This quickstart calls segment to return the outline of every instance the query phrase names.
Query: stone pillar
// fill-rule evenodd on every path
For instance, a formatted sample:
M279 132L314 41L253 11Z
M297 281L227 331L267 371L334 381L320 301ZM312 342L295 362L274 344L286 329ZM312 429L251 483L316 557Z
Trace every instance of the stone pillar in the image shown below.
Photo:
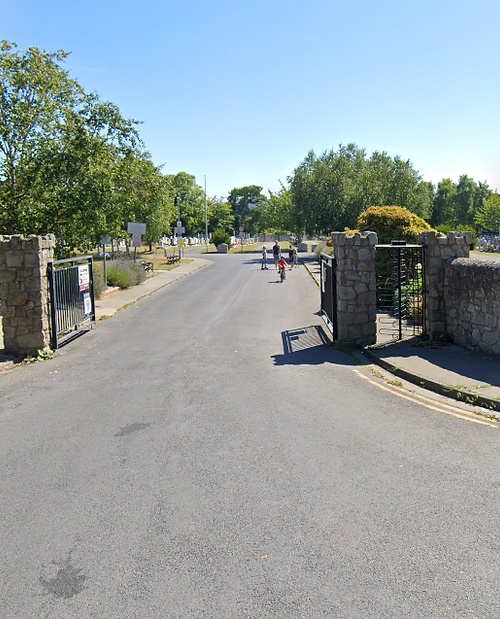
M433 339L441 336L446 335L446 309L444 292L445 278L445 268L447 263L456 258L463 257L468 258L470 253L470 246L473 241L472 232L451 232L446 236L442 236L434 231L420 233L420 241L424 247L425 271L423 284L426 291L426 296L424 318L424 332Z
M5 236L0 235L0 295L2 306L2 314L5 352L21 356L32 355L51 346L50 288L48 274L48 264L54 260L55 236L51 235L39 236L32 235L25 237L19 235Z
M375 232L357 233L350 237L345 232L332 232L332 239L333 249L336 262L337 313L337 322L338 342L350 345L362 346L376 344L376 288L375 247L378 240Z

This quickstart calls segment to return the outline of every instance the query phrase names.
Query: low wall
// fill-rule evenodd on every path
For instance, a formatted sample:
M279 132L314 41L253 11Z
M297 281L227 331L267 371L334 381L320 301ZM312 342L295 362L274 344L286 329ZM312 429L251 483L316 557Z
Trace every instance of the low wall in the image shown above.
M444 278L444 293L446 332L455 343L479 352L500 356L500 262L489 262L464 258L458 258L446 264Z

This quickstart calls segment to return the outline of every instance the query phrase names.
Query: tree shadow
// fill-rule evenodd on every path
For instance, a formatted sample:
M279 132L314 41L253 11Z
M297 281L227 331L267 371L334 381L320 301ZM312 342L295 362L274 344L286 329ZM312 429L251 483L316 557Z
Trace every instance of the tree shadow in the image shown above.
M344 365L356 365L356 361L352 359L349 355L332 347L332 342L320 324L305 327L299 328L282 332L283 354L275 355L271 357L276 365L319 365L325 363L336 363Z

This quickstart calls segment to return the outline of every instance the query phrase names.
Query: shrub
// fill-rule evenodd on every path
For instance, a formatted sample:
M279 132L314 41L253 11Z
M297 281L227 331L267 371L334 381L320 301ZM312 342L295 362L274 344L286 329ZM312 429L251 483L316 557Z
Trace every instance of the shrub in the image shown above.
M217 228L214 232L212 236L212 242L217 248L219 244L224 243L230 247L231 243L231 238L228 232L222 228Z
M419 233L433 229L427 222L405 208L397 206L391 206L379 207L373 206L359 216L358 221L358 228L362 230L376 232L378 236L378 242L382 244L390 244L392 240L404 240L410 243L419 243Z
M99 298L102 294L104 292L104 288L105 288L103 279L99 272L97 272L94 268L94 280L93 278L94 294L95 298Z
M140 283L146 279L146 274L140 265L130 260L113 260L107 263L107 282L109 286L116 286L125 289L131 287Z

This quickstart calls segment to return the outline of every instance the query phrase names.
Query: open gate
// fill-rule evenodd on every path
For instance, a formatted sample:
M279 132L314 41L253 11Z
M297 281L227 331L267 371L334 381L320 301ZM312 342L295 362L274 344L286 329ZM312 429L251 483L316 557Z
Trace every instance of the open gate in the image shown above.
M73 337L80 332L91 327L96 321L94 291L93 256L79 257L55 261L49 265L49 271L51 290L51 305L53 332L53 345L55 350L65 341Z
M321 279L320 283L321 297L321 311L326 324L332 334L333 340L337 340L338 336L337 323L337 303L336 280L336 259L328 254L320 253L320 271Z
M391 341L424 335L425 292L423 284L425 264L423 246L407 244L403 241L394 241L389 245L376 245L376 280L377 302L377 343L382 344Z

